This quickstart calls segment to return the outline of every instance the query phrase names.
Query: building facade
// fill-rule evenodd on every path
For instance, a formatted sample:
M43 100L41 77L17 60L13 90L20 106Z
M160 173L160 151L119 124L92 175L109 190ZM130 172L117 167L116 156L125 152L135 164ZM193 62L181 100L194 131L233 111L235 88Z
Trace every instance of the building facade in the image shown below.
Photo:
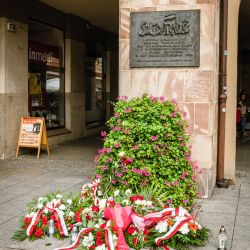
M4 159L14 155L15 151L20 117L25 115L40 116L45 116L49 135L49 143L53 144L84 136L96 132L110 115L110 101L115 100L116 95L125 95L130 98L142 95L146 93L171 99L176 99L180 108L186 112L191 136L192 152L192 158L197 161L202 170L202 174L199 180L199 188L205 198L211 196L216 181L218 149L219 145L218 134L224 133L223 142L225 146L220 154L224 156L223 166L225 179L235 179L236 129L235 119L236 115L237 86L238 26L240 0L228 0L227 19L228 30L227 37L227 48L225 54L227 65L227 76L225 92L227 96L226 102L224 131L220 131L218 124L218 114L223 111L219 109L219 68L221 13L221 0L112 0L106 1L106 8L111 8L113 2L117 3L117 16L119 13L119 30L116 34L96 26L83 17L79 17L77 10L68 12L61 9L64 3L51 0L37 1L2 1L0 16L0 32L1 36L0 45L0 116L0 158ZM199 64L194 66L143 66L137 67L130 63L134 54L131 54L133 26L131 22L133 13L171 13L198 10L200 14L198 40L199 38ZM85 1L87 5L96 4L93 16L101 17L101 8L97 2ZM75 1L80 7L85 8L79 1ZM16 30L11 31L13 23ZM119 84L117 80L119 74Z

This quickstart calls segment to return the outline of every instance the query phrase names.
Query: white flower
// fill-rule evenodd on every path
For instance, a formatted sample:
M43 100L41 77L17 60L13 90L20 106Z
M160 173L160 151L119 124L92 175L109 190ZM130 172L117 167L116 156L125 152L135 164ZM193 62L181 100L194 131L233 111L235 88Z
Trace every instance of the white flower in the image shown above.
M141 203L143 206L146 206L147 202L146 200L142 200Z
M146 201L146 205L148 206L152 206L153 202L152 204L152 201Z
M158 223L155 227L155 228L159 233L163 233L167 232L168 226L166 221L162 221Z
M61 199L62 197L62 195L61 194L57 194L56 197L57 199Z
M189 233L190 229L189 231L188 223L185 223L179 230L179 232L185 235Z
M45 198L43 197L39 197L38 200L38 202L40 202Z
M126 199L122 201L122 204L125 204L126 206L129 205L129 201Z
M66 206L63 204L62 203L59 207L59 209L63 211L64 210L66 210Z
M75 213L72 211L69 212L69 217L74 217Z
M119 152L119 156L122 157L126 156L125 155L125 153L126 152L123 151Z
M98 190L97 193L98 196L102 196L103 194L104 193L100 190Z
M103 244L94 248L96 249L94 250L105 250L106 249L105 244Z
M43 204L39 203L38 202L37 207L38 209L42 209L43 208Z
M49 212L47 208L45 208L43 212L46 214Z
M29 215L29 217L33 217L35 213L36 212L31 212Z
M70 199L68 199L67 202L70 206L72 204L72 200Z
M82 243L83 245L89 247L94 244L94 238L91 232L89 235L83 238Z
M115 197L119 196L120 192L120 190L116 190L114 193L114 195Z
M127 196L131 196L132 192L131 189L127 189L125 192L126 197Z
M140 200L136 200L135 203L137 205L142 205L142 201Z
M105 208L107 200L105 199L100 199L99 202L99 208L101 209Z

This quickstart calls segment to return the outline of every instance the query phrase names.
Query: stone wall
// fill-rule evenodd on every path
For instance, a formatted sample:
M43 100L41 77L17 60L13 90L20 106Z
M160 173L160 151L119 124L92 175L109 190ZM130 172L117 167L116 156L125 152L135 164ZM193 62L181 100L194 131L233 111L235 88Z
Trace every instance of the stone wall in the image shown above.
M145 93L151 94L155 96L163 96L169 99L176 99L180 107L187 112L187 116L189 125L189 132L191 133L192 155L193 160L197 160L200 167L203 171L203 173L199 180L199 187L204 197L211 196L215 183L216 173L217 149L217 124L218 74L219 8L217 0L120 0L120 28L119 37L120 41L119 56L119 95L125 95L131 98L135 96L141 96ZM156 11L179 10L187 10L200 9L201 13L200 34L200 67L187 68L183 67L161 68L130 68L129 64L130 42L130 12L137 12Z

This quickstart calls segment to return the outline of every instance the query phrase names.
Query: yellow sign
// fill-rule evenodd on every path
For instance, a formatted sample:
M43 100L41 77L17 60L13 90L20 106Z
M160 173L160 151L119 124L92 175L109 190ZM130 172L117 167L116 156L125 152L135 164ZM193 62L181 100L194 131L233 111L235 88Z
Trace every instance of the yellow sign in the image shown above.
M39 160L40 156L40 152L41 146L46 146L47 152L49 156L49 149L47 137L45 121L44 118L36 117L22 117L21 120L20 126L19 137L17 147L16 157L20 156L19 155L19 149L20 147L33 148L38 148L38 153L37 157Z

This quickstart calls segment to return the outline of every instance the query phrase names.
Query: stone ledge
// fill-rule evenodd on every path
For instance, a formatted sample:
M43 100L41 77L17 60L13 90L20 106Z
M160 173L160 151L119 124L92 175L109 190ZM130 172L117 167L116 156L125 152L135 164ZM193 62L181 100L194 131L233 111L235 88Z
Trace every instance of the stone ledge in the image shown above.
M61 129L57 129L49 130L47 131L47 135L48 137L52 137L71 133L73 132L71 131L66 128L59 128Z

